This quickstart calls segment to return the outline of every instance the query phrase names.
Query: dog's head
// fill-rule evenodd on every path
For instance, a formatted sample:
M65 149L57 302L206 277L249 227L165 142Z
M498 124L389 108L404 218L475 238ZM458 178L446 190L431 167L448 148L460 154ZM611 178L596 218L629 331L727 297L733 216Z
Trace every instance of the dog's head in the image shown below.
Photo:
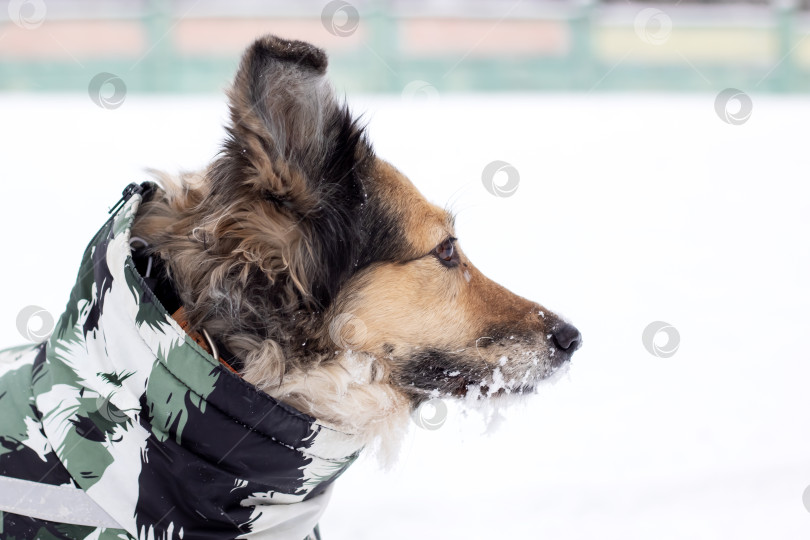
M353 398L353 388L365 397L354 405L354 416L371 403L367 389L384 389L390 404L416 405L434 395L486 395L526 392L568 360L581 343L579 331L542 306L511 293L479 272L461 249L451 214L427 201L403 174L375 155L356 119L335 98L325 75L327 60L322 51L306 43L266 37L255 42L245 54L230 93L231 122L228 139L219 158L199 177L168 190L163 202L147 206L139 235L147 236L167 263L194 326L205 328L245 362L244 377L265 390L319 416L346 424L334 410Z

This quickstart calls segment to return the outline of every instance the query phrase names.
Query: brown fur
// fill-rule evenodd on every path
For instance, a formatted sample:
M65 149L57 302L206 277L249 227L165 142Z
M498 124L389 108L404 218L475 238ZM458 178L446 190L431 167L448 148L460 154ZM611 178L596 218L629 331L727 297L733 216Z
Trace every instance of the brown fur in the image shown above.
M578 343L564 351L551 337L564 323L539 305L515 295L482 275L459 249L457 266L447 267L435 254L436 247L455 235L452 216L426 200L403 174L376 156L345 107L337 103L324 76L327 61L323 52L307 44L268 37L259 40L246 52L232 89L230 135L219 158L204 172L175 179L161 177L162 190L141 208L132 234L145 239L162 260L195 329L204 328L244 362L242 377L270 394L310 414L366 439L389 438L403 426L411 409L430 395L482 395L527 391L569 358Z

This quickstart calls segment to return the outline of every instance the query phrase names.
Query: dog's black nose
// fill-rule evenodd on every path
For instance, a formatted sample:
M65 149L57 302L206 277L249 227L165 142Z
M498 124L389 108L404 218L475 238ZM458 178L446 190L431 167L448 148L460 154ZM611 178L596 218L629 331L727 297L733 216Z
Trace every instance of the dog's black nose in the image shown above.
M577 328L570 324L566 323L561 323L552 330L552 337L554 342L557 347L566 352L572 353L580 347L582 342L582 338L580 333Z

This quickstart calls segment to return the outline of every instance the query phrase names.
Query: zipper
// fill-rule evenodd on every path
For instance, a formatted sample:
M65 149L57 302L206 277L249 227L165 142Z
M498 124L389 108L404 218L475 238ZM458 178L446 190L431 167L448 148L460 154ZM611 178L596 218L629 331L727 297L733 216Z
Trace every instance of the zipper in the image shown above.
M121 199L118 200L109 211L109 214L113 215L119 211L133 195L141 193L143 189L141 185L133 182L128 185L123 191Z

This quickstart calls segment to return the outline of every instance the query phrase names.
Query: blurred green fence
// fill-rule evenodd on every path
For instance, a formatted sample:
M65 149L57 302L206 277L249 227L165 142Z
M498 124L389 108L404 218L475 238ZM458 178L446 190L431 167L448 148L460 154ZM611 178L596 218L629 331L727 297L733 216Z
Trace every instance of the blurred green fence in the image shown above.
M220 92L231 78L241 50L254 36L269 32L313 42L329 50L332 76L341 90L374 92L481 91L600 91L623 90L710 91L733 86L747 91L806 92L810 89L810 17L788 1L776 5L636 4L550 1L454 3L450 8L433 8L429 2L413 3L387 1L268 3L187 2L148 0L137 2L65 2L37 0L11 0L6 19L0 19L0 91L86 91L90 80L101 71L121 77L130 91L159 92Z

